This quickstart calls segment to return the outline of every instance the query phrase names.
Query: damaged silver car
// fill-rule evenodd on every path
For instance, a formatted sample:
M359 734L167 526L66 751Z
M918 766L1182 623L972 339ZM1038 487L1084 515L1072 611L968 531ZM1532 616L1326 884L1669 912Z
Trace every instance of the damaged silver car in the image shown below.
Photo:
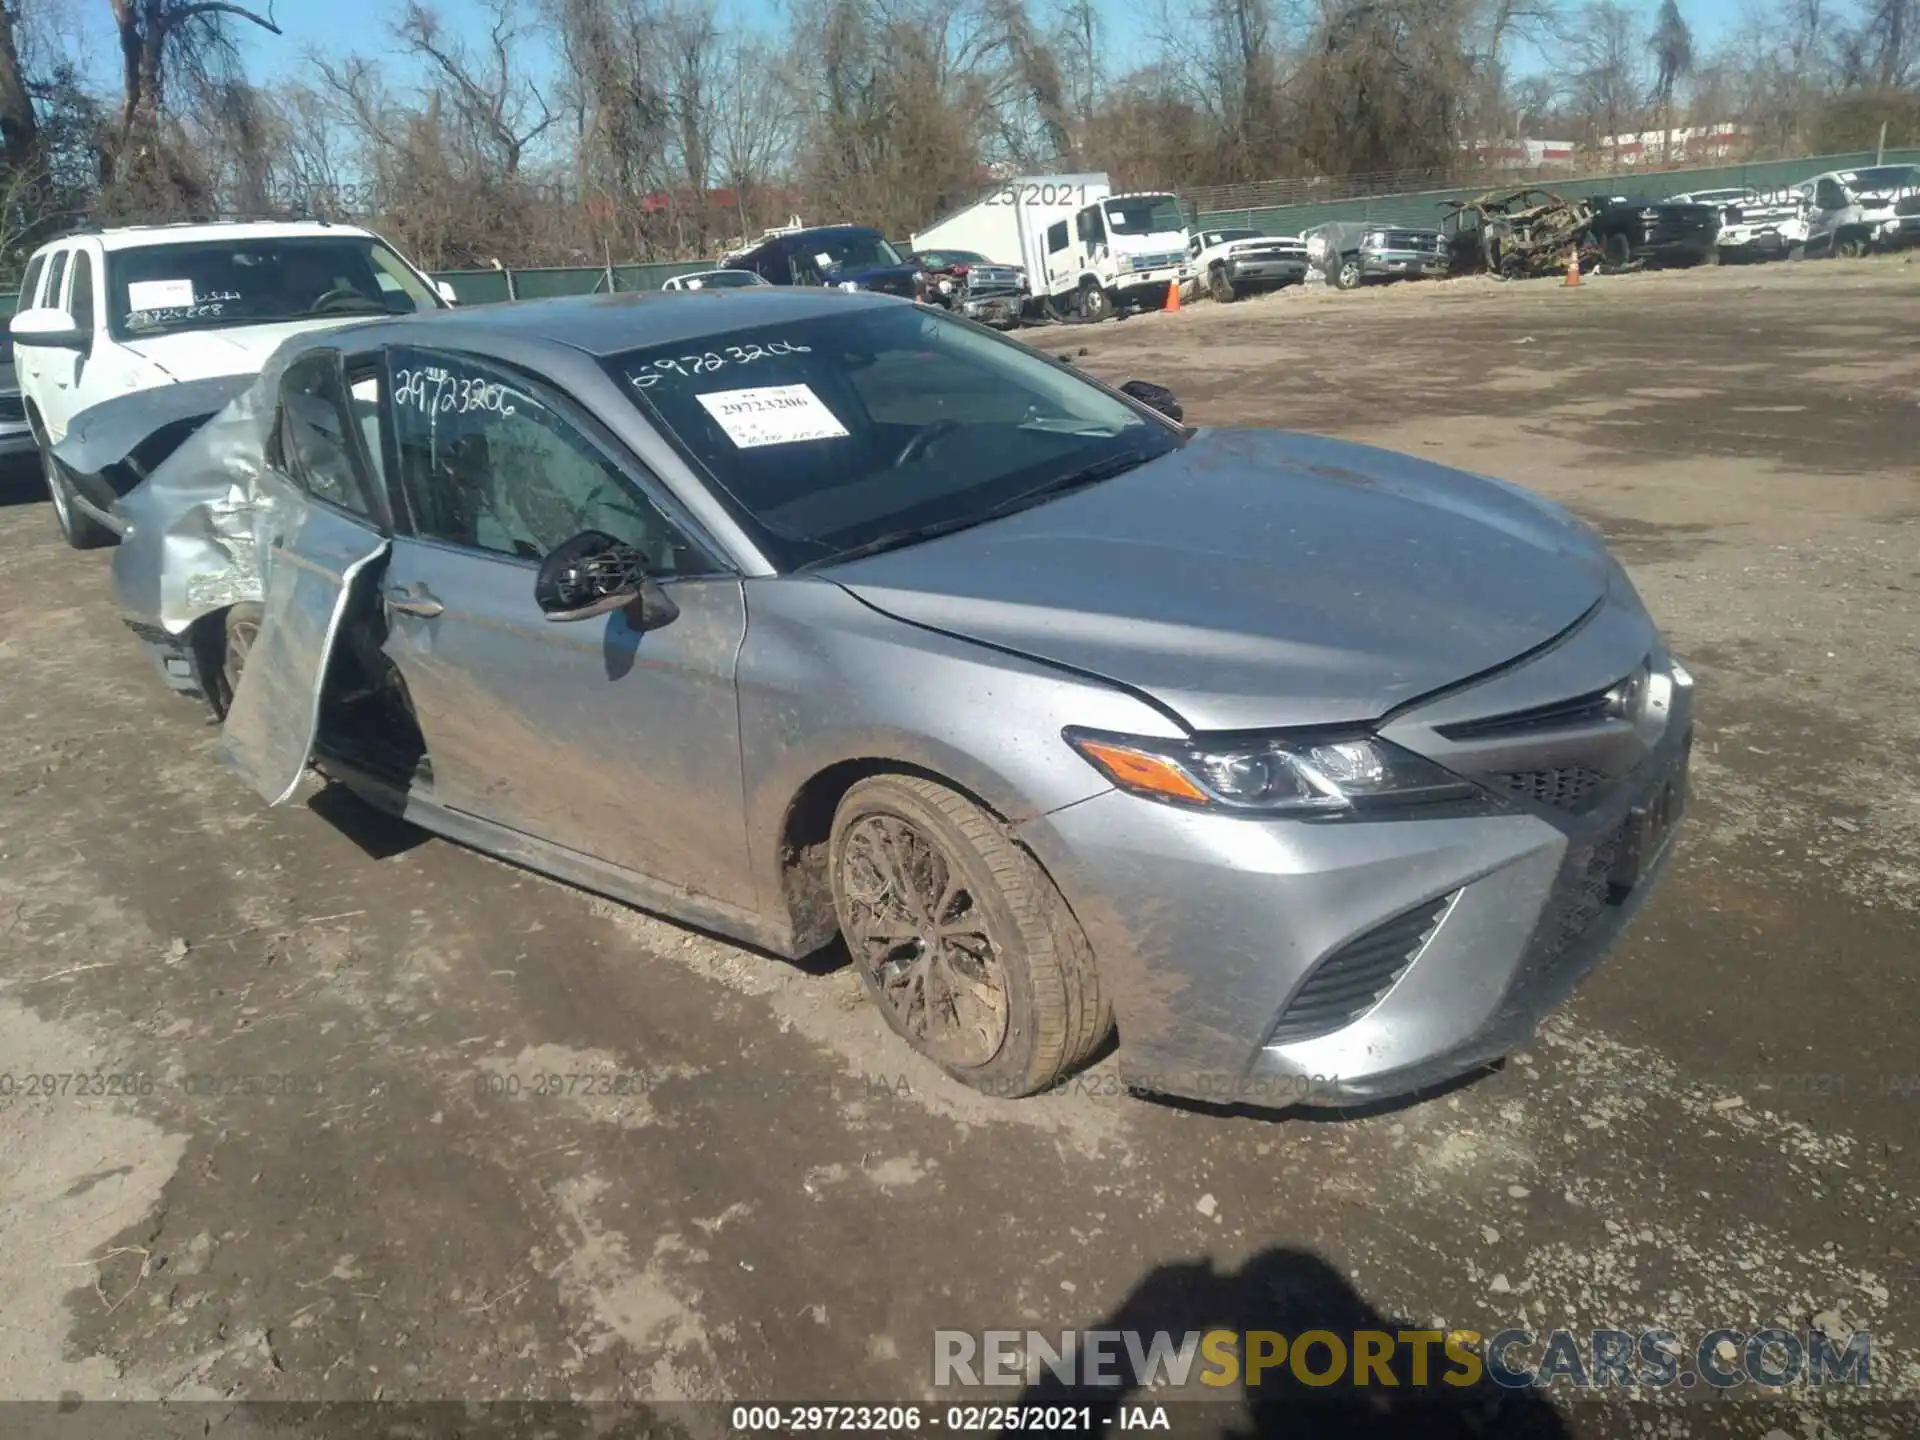
M871 998L910 1046L967 1084L1008 1096L1049 1088L1118 1032L1118 1078L1141 1090L1279 1106L1399 1095L1474 1070L1523 1042L1610 946L1666 866L1685 801L1693 686L1594 530L1528 492L1399 454L1288 432L1187 429L1163 390L1120 391L967 321L888 297L789 288L573 299L376 322L288 342L256 381L119 502L118 600L174 688L205 695L224 721L224 753L272 804L288 800L309 766L429 831L790 958L843 942Z

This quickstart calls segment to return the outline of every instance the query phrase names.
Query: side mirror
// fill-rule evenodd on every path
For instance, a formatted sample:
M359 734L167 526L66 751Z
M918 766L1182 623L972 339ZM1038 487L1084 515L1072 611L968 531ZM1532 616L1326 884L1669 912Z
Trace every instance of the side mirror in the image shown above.
M1177 422L1184 423L1184 411L1173 392L1165 387L1139 380L1130 380L1118 387L1122 392Z
M39 307L17 313L10 321L9 331L16 345L75 350L85 353L91 350L92 334L77 327L68 312L54 307Z
M587 620L624 608L637 629L655 629L678 617L678 608L649 575L646 561L638 550L602 532L588 530L557 546L543 559L535 579L535 602L550 622Z
M436 292L443 301L451 307L459 303L457 293L450 282L438 279L435 283Z

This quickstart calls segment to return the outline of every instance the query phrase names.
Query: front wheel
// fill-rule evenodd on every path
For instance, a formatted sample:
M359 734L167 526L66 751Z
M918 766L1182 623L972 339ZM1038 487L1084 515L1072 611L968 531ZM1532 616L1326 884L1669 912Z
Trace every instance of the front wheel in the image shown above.
M1358 288L1362 282L1363 274L1360 259L1356 256L1346 256L1339 260L1330 277L1335 288L1351 291Z
M929 779L881 775L853 785L837 808L830 841L830 866L837 917L862 985L896 1034L951 1076L984 1093L1011 1098L1045 1090L1089 1059L1112 1027L1110 1007L1100 988L1090 947L1071 913L1038 862L1006 835L1004 826L967 798Z
M1868 252L1868 243L1865 237L1854 234L1844 236L1835 242L1833 253L1840 258L1849 259L1863 258Z
M78 550L99 548L113 543L117 538L114 532L75 505L59 464L44 446L39 452L43 473L60 531L71 548Z
M1616 270L1624 270L1630 265L1632 258L1631 244L1625 234L1615 233L1607 237L1602 248L1603 257L1609 269Z
M208 685L208 698L217 719L224 720L229 710L247 659L258 637L264 614L263 606L254 602L240 602L228 608L218 619L217 645L207 655L204 667Z
M1223 266L1216 265L1210 268L1208 278L1208 287L1211 298L1217 303L1230 303L1237 298L1234 285Z

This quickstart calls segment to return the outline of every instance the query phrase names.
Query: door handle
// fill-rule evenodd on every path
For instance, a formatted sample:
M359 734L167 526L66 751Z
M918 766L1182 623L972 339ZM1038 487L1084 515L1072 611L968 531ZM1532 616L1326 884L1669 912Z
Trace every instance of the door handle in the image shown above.
M386 592L386 601L389 608L395 612L429 618L441 615L444 611L444 605L425 592L424 588L414 590L395 588Z

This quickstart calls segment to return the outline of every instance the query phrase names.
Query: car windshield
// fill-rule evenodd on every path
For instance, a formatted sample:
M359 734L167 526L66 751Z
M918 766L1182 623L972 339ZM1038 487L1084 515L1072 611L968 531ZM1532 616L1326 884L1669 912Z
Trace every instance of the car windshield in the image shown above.
M803 253L824 273L903 265L902 257L879 232L848 231L807 237L801 242Z
M1183 431L1152 419L1062 366L981 329L913 306L888 304L808 320L748 328L610 357L604 362L618 385L706 476L771 561L782 571L902 544L976 523L1159 456L1183 443Z
M1843 178L1856 190L1876 190L1907 186L1920 186L1920 167L1908 166L1888 166L1865 169Z
M443 308L440 299L389 247L371 237L342 235L277 237L160 244L109 251L106 279L111 332L119 339L137 339L198 328L223 328L333 317L398 314Z
M681 284L692 289L750 287L758 283L758 277L752 272L736 270L720 270L698 274L685 278Z
M1206 243L1210 245L1231 242L1258 237L1259 231L1252 229L1230 229L1221 231L1207 232Z
M1103 204L1110 229L1117 234L1141 234L1175 232L1185 228L1185 218L1177 199L1170 195L1143 195L1105 200Z

